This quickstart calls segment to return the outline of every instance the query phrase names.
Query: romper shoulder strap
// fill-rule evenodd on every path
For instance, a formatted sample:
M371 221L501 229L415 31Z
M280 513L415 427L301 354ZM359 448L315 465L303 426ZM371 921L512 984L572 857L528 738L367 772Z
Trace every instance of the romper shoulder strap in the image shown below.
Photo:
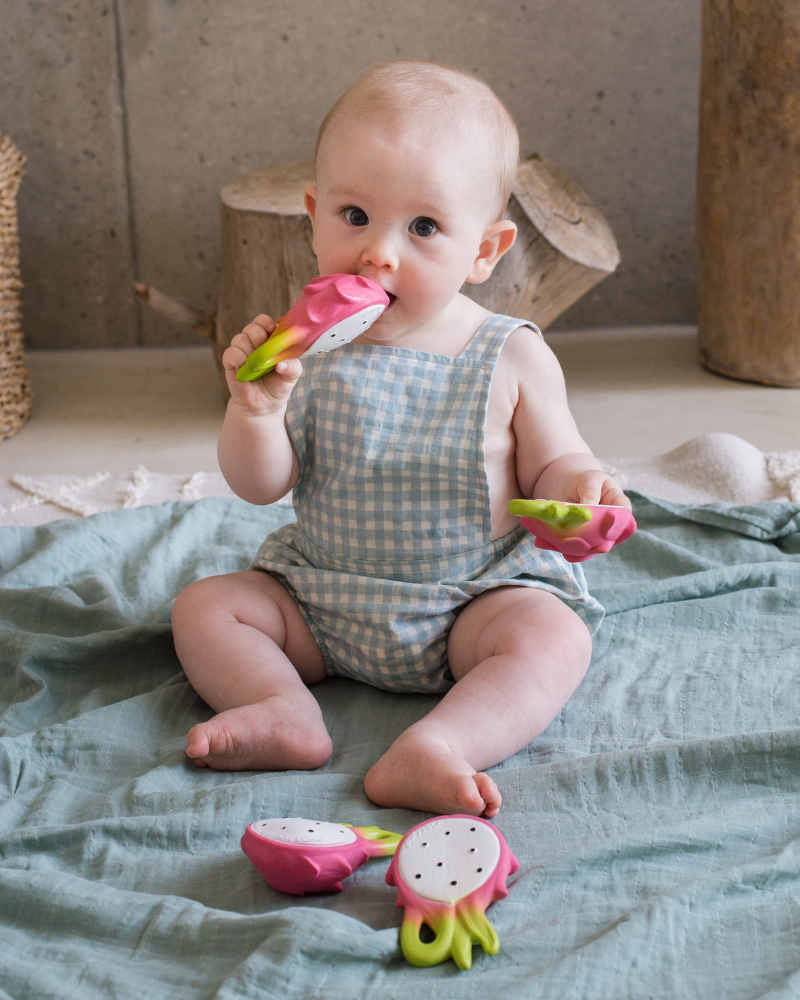
M527 327L535 334L543 338L542 333L536 325L529 321L502 314L495 314L487 319L478 329L460 356L463 360L467 360L494 364L509 334L519 327Z

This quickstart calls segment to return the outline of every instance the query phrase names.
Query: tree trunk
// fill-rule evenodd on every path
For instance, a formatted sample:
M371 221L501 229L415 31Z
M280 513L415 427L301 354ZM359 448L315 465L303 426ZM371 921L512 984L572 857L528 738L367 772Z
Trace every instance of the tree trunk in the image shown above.
M800 0L704 0L697 213L700 357L707 368L735 378L784 386L800 386Z
M227 185L221 192L222 246L220 285L214 342L215 354L218 362L234 336L259 313L266 313L276 319L285 314L301 293L303 286L319 275L312 247L312 227L304 208L303 193L306 184L314 182L314 163L308 160L252 172Z
M591 288L615 270L621 259L613 233L604 217L585 193L553 164L537 155L521 162L506 214L518 227L518 238L511 250L501 259L486 283L463 286L464 293L491 311L528 319L544 329Z

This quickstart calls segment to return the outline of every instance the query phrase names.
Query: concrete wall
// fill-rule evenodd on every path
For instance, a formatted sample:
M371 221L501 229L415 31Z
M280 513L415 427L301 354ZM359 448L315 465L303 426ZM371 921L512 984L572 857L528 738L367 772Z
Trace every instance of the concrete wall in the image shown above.
M427 58L476 70L496 89L518 119L524 154L541 151L583 186L611 221L623 255L621 268L568 312L558 326L691 322L695 314L693 203L699 52L699 2L684 0L165 0L13 0L4 6L0 48L0 128L29 156L20 199L26 332L32 348L181 343L197 338L134 306L129 291L134 276L201 307L213 308L218 270L218 190L226 182L254 168L309 156L319 122L335 98L373 61L402 57Z

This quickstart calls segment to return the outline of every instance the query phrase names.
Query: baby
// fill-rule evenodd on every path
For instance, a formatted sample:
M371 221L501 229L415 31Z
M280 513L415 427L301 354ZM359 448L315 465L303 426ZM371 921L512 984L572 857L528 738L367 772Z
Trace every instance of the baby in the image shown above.
M506 506L515 497L631 506L583 441L569 412L561 368L532 323L490 313L459 292L464 282L483 283L516 237L515 224L502 218L518 163L518 133L507 110L486 85L468 74L428 63L400 62L372 69L338 101L320 128L315 183L304 193L320 272L366 275L385 288L391 304L368 332L335 352L286 361L255 383L237 383L234 373L276 326L262 314L236 336L223 358L231 394L219 445L220 468L236 494L253 504L271 504L293 488L297 521L269 535L249 571L200 580L178 596L172 616L177 653L193 687L218 714L188 732L187 752L197 765L220 769L313 769L327 762L333 746L309 686L333 675L354 678L386 690L444 694L434 709L402 734L365 776L365 793L378 805L494 817L502 806L498 787L485 770L519 751L544 730L581 682L590 660L591 637L604 612L587 590L582 570L555 553L538 550Z

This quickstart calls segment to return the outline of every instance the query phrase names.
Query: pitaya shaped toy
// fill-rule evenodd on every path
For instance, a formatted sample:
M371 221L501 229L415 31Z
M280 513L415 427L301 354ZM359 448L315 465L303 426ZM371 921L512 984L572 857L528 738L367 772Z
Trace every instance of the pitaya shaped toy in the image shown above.
M369 328L390 304L388 295L380 285L365 276L346 274L333 274L314 279L303 288L303 293L286 314L278 320L277 326L265 343L252 352L237 372L237 380L241 382L256 380L271 370L282 360L326 352L350 342Z
M597 554L607 552L615 545L627 539L636 531L637 525L632 512L625 507L612 505L578 505L546 500L533 500L515 499L508 504L509 513L521 517L521 524L535 536L535 544L540 549L557 551L563 554L566 560L572 563L585 561Z
M280 891L300 896L309 892L342 891L342 881L371 857L393 855L401 836L374 826L359 828L344 824L293 818L264 819L248 825L241 840L242 850L271 886Z
M487 954L494 955L499 949L499 938L484 913L490 904L507 896L506 879L519 870L519 864L500 833L487 821L464 815L451 815L424 822L412 828L401 840L386 876L387 884L398 887L397 905L405 909L400 935L401 948L405 957L412 965L425 967L439 964L451 957L460 969L471 967L473 943L479 943ZM436 936L431 943L422 943L419 930L424 922Z

